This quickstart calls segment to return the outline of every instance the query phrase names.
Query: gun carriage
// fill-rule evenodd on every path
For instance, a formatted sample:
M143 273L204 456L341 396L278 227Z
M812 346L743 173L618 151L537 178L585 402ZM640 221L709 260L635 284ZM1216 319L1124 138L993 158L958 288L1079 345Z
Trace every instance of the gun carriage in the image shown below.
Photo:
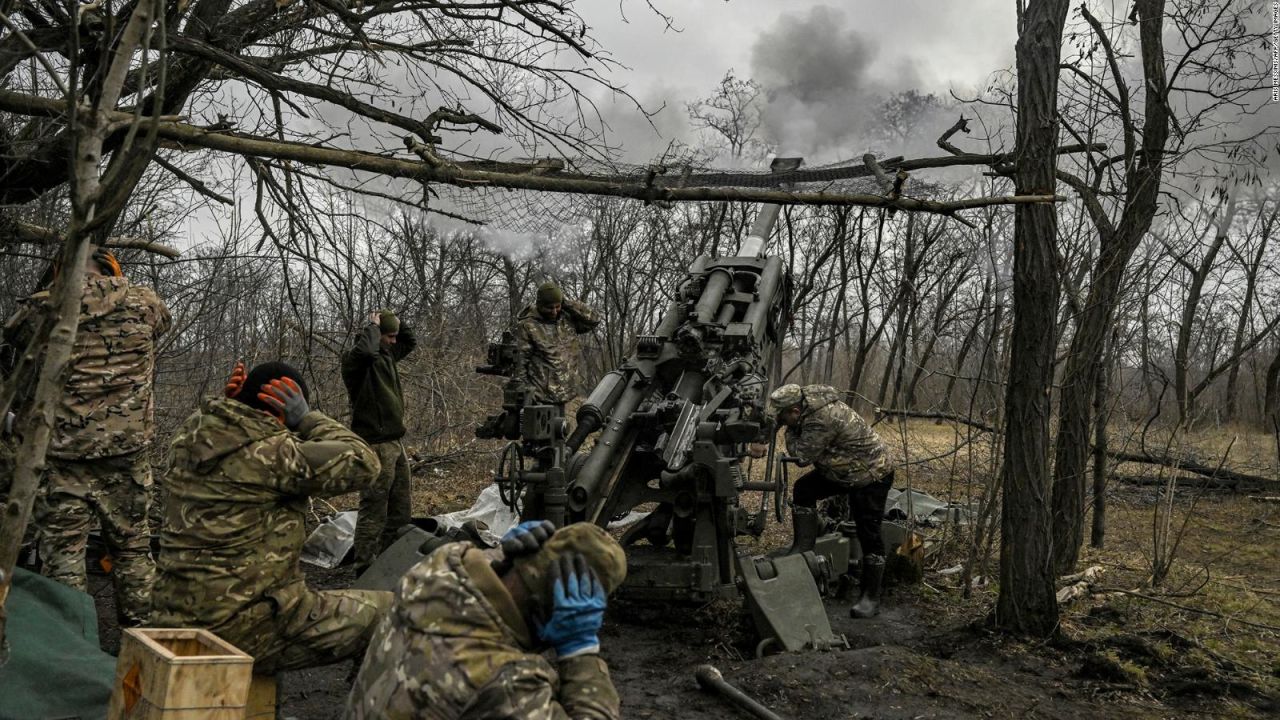
M764 481L751 481L744 470L747 443L773 437L772 419L765 414L771 375L785 330L790 283L781 259L762 252L780 209L768 204L760 210L738 256L696 258L653 334L637 336L632 354L602 378L576 412L571 434L557 406L531 404L518 376L519 351L510 333L489 348L489 364L476 371L511 377L504 389L504 409L477 429L477 436L508 439L496 477L504 499L526 519L549 519L558 525L582 520L604 525L643 505L657 506L623 535L630 570L622 592L629 597L663 601L704 601L745 595L763 633L789 649L831 641L831 632L817 591L848 568L848 541L837 533L823 537L816 552L781 558L749 557L737 546L737 537L762 534L771 511L780 521L786 488L771 438ZM793 169L800 161L775 161L774 171ZM754 512L747 505L752 493L761 493ZM778 628L779 623L804 623L798 628Z

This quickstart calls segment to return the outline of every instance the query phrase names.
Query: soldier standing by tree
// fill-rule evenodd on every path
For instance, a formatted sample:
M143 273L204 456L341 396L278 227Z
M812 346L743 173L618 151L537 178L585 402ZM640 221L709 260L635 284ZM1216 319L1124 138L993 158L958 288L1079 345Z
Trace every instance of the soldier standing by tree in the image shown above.
M407 458L401 440L405 433L403 394L397 364L416 348L416 339L411 329L390 310L370 313L369 321L357 336L354 345L342 358L342 377L349 394L352 411L352 429L373 448L381 463L382 471L376 482L362 490L355 535L355 561L357 576L394 540L397 531L412 519L411 484Z
M780 424L786 427L786 452L816 467L795 482L793 500L793 544L789 552L803 552L813 549L821 527L816 507L818 500L847 493L862 553L859 600L851 610L851 617L864 618L877 616L885 561L885 551L881 530L888 490L892 487L894 475L884 443L856 411L840 400L840 391L828 386L787 384L774 391L769 399Z
M562 414L567 403L576 397L580 380L577 370L579 362L579 348L577 335L588 333L599 324L598 315L593 309L578 301L565 298L560 287L553 282L547 282L538 288L535 304L528 306L520 313L515 333L521 364L516 377L522 380L532 395L531 403L558 405Z
M111 572L121 626L137 626L150 619L150 593L155 574L147 517L153 483L147 452L154 434L153 384L157 340L171 327L170 312L152 289L130 283L111 251L97 249L88 260L73 353L54 418L54 431L47 451L48 465L33 509L43 574L78 590L87 591L86 550L91 525L96 517L112 560ZM50 300L49 279L5 325L5 343L21 352L33 338L38 320ZM16 428L21 432L29 398L19 398Z

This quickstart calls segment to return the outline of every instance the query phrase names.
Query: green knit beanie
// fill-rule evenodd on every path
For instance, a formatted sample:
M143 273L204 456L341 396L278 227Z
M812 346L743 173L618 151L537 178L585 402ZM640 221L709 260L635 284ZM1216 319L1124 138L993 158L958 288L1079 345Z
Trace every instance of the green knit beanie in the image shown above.
M382 310L379 314L379 329L382 334L393 334L398 333L400 325L400 321L393 311L389 310Z
M560 287L554 282L547 282L539 287L537 293L537 305L540 307L547 307L563 303L563 293Z

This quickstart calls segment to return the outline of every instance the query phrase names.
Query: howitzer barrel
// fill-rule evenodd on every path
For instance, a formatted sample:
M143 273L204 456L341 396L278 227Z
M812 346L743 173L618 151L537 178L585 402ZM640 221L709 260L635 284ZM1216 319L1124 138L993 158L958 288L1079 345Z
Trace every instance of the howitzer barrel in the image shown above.
M748 308L743 321L752 325L753 336L758 339L762 338L765 325L772 302L780 287L783 275L782 260L775 256L767 260L757 288L758 300Z
M771 204L762 206L754 221L748 236L744 241L739 252L739 256L752 257L760 256L764 248L766 240L770 233L780 211L780 205Z

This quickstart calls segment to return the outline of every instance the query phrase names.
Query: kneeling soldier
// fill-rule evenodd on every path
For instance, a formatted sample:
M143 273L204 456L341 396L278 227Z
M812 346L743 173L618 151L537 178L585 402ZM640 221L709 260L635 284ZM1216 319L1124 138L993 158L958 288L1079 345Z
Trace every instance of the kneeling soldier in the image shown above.
M186 422L171 444L171 469L165 481L168 497L154 592L155 624L161 627L197 627L209 629L255 658L255 673L268 674L331 663L361 655L378 620L393 599L390 592L354 590L313 591L306 586L299 564L309 497L328 497L354 491L374 482L381 468L376 455L364 441L338 422L308 407L305 384L297 371L285 364L272 362L257 366L245 377L241 366L228 386L226 399L210 399Z
M544 720L578 718L613 720L620 717L619 699L604 661L598 655L598 634L609 594L624 580L626 568L624 551L606 531L590 523L578 523L555 531L546 521L530 521L514 528L503 540L501 551L482 551L464 542L443 546L416 565L402 578L393 610L379 625L347 704L346 719L393 719L474 720L497 718ZM556 653L554 665L541 654L549 648Z

